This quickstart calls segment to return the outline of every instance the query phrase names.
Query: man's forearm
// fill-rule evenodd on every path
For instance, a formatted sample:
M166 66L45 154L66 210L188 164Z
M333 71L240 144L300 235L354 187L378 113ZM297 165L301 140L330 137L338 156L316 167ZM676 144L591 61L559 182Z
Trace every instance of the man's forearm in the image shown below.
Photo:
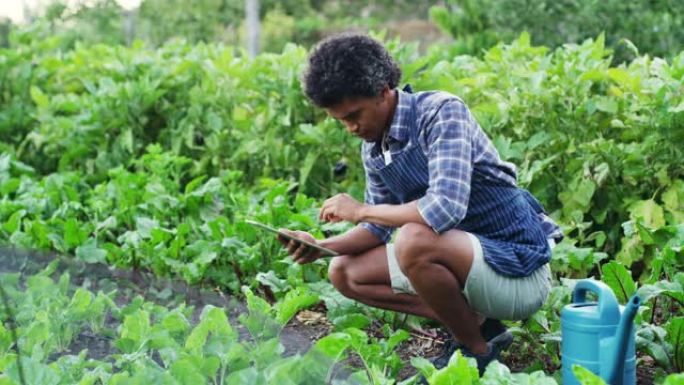
M364 205L360 211L360 215L359 222L367 222L385 226L400 227L407 223L418 223L427 225L420 213L418 209L418 201L416 200L405 204L395 205L382 204L380 205Z
M334 250L343 255L353 255L361 253L383 244L381 240L368 230L360 226L356 226L355 228L343 234L326 239L320 242L320 245Z

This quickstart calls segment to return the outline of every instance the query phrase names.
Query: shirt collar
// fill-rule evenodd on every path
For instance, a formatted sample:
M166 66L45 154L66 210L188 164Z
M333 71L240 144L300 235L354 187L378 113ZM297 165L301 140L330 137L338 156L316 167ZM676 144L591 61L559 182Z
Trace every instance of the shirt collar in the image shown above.
M389 130L388 136L393 139L402 142L406 141L409 134L409 130L415 122L411 122L412 98L410 94L399 89L397 89L397 103Z

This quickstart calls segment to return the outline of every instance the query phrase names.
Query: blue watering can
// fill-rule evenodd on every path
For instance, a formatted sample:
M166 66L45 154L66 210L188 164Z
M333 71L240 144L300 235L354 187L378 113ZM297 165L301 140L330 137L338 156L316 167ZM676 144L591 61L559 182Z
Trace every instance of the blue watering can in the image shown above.
M602 282L588 279L579 281L574 288L572 303L565 306L561 313L562 342L561 346L562 356L562 373L563 385L580 385L572 371L573 364L578 364L598 375L610 385L635 385L636 381L635 332L633 321L641 299L636 295L632 296L625 307L619 305L615 296L610 288ZM586 295L588 291L598 294L598 302L586 302Z

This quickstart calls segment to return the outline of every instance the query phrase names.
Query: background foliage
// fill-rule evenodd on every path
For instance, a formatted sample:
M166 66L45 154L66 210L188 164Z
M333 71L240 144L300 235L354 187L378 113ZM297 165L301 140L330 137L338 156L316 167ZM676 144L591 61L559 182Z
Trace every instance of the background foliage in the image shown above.
M617 63L633 59L641 54L662 57L671 57L683 49L684 37L684 5L677 0L600 1L496 0L476 1L472 0L374 1L289 0L285 1L261 0L260 8L262 26L261 47L267 52L280 52L287 42L294 42L307 47L329 34L352 28L361 30L389 28L393 34L431 39L439 39L428 26L430 20L455 41L450 51L480 56L499 41L510 42L523 32L531 33L533 44L554 48L566 43L577 43L604 33L607 46L615 51L614 59ZM62 45L72 47L78 40L81 44L112 43L131 45L136 38L155 48L171 39L178 38L191 42L222 42L239 46L244 40L244 0L201 0L190 2L182 0L143 0L138 8L126 11L114 0L97 0L68 7L61 0L56 0L32 16L34 22L41 20L49 24L51 34L62 34ZM6 43L10 24L3 22L0 26L0 46ZM409 23L395 24L411 20L422 20L427 22L418 27Z
M497 0L477 1L473 0L447 0L445 6L435 6L430 11L431 16L441 28L461 42L460 48L465 52L477 54L501 40L509 41L525 30L531 34L533 44L554 47L567 43L576 43L605 32L607 45L616 51L615 60L619 62L636 57L636 51L660 57L668 57L681 51L684 43L684 3L674 0L640 0L627 2L616 0L601 1Z
M383 1L356 9L352 0L332 9L327 2L264 2L262 9L268 51L250 60L232 39L240 35L240 3L216 0L197 1L195 11L163 10L167 2L145 1L136 16L136 41L130 41L121 25L125 17L116 2L103 0L75 10L54 4L37 22L22 28L7 26L0 57L0 244L59 252L81 262L141 269L203 285L216 286L247 299L249 310L240 322L261 339L254 347L240 344L216 310L206 309L210 321L190 326L187 311L134 301L123 309L105 294L68 289L69 278L54 277L53 271L29 278L27 286L11 275L1 278L16 287L9 295L21 304L20 337L30 345L34 372L65 383L85 372L103 383L163 378L165 382L239 381L246 376L260 382L254 364L279 379L301 367L280 355L276 333L298 309L322 302L336 331L318 344L331 364L353 351L365 364L355 375L364 383L392 383L401 362L390 352L407 336L398 329L420 327L421 322L398 321L396 315L360 306L335 292L326 279L327 261L302 266L292 263L276 242L241 222L248 216L278 226L311 230L318 238L345 231L350 225L321 225L314 219L321 200L343 190L362 199L363 173L359 157L360 142L304 99L299 82L309 43L318 39L322 24L333 29L362 14L377 15L387 8ZM463 98L504 159L517 164L519 183L533 192L564 229L566 237L553 254L554 287L546 305L529 320L509 324L517 334L516 350L529 352L531 374L514 374L497 364L480 380L466 361L458 358L440 372L418 358L411 362L434 384L444 384L455 376L491 384L514 379L553 384L559 366L560 310L569 300L575 280L592 276L607 282L622 303L637 292L644 303L636 318L639 365L650 362L657 382L674 383L682 378L666 374L684 370L684 249L684 53L678 52L678 31L644 40L625 57L618 42L634 27L630 23L608 24L604 34L581 35L578 23L590 30L606 12L599 3L581 2L588 8L555 25L568 35L540 46L534 43L553 35L541 29L519 35L514 22L503 23L503 15L526 21L523 3L515 10L491 0L488 8L465 2L449 3L450 13L434 7L431 16L458 38L426 47L379 35L403 69L403 80L417 90L444 89ZM49 354L60 354L84 326L99 330L104 313L119 320L120 328L108 332L118 340L115 366L71 357L48 362ZM669 14L663 3L632 3L611 8L628 20L637 10L644 26L652 22L663 28L680 24L679 14ZM17 382L9 331L0 327L0 379ZM540 4L536 18L562 14L571 3ZM376 318L388 324L381 338L369 338L363 331ZM229 355L236 351L254 352L251 364ZM217 341L203 340L211 328L221 335ZM409 2L396 4L396 14L408 13ZM41 307L52 309L61 316L49 319ZM162 367L150 358L168 354ZM221 375L231 364L235 374ZM32 301L46 292L44 303ZM157 13L168 17L151 23ZM598 380L584 373L587 384Z

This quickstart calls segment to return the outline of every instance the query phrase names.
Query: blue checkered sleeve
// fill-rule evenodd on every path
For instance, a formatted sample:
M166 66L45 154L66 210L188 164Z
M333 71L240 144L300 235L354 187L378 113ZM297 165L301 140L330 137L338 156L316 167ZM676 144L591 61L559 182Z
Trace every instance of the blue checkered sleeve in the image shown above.
M472 169L472 133L475 122L467 108L460 100L452 100L441 106L429 124L425 127L429 175L429 187L425 194L418 202L418 209L424 220L438 233L442 233L454 227L465 217L469 200Z
M370 205L387 204L397 204L399 203L393 196L388 188L379 176L374 172L372 172L364 162L366 180L366 184L364 198L365 203ZM361 222L361 226L368 230L385 243L388 243L395 228L366 222Z

